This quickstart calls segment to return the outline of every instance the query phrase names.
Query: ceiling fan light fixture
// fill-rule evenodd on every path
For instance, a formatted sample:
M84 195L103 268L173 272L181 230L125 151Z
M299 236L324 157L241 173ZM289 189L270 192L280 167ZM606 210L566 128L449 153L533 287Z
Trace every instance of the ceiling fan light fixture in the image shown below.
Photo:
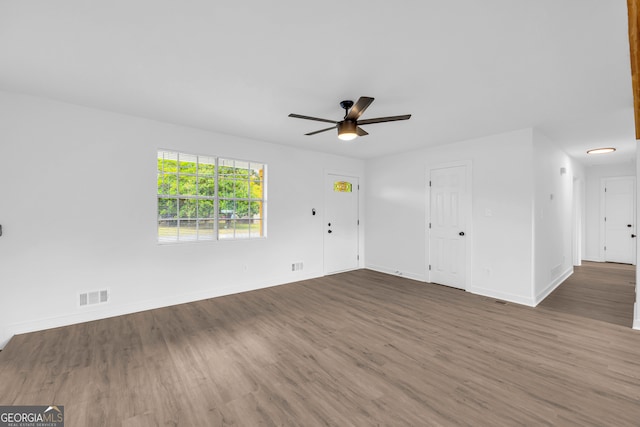
M604 147L606 148L602 148L592 149L587 151L587 154L601 154L610 153L616 151L616 148L610 147Z
M359 136L367 136L368 132L363 129L360 125L366 125L403 120L408 120L411 116L410 114L375 118L363 120L358 119L374 100L372 97L360 97L356 103L350 100L341 101L340 105L345 111L344 120L338 121L315 117L291 113L289 117L301 119L332 123L333 126L304 134L308 136L314 135L335 129L338 131L338 139L346 141L350 141Z
M350 141L354 139L358 136L357 129L357 125L355 121L346 120L337 124L338 131L338 138L345 141Z

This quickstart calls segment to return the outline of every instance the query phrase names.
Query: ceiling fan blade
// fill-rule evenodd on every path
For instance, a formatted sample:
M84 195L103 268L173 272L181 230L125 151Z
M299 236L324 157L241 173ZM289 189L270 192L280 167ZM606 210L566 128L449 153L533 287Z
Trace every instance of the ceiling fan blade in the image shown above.
M337 126L333 126L331 127L316 131L305 134L307 136L309 136L324 132L330 130L337 128L335 127Z
M407 120L411 117L411 113L406 115L393 116L376 118L362 120L358 120L358 125L364 125L378 123L403 120Z
M374 100L374 98L368 97L360 97L356 103L349 111L345 119L350 120L357 120L369 106Z
M290 116L288 117L303 119L325 122L337 124L338 122L339 121L325 119L307 116L292 113L288 115Z
M367 132L363 129L357 126L356 131L359 137L360 136L364 136L368 135L368 132Z

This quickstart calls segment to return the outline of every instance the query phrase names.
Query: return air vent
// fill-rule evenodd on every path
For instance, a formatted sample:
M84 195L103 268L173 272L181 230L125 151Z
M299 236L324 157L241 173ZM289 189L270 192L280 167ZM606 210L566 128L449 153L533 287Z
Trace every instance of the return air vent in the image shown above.
M109 299L109 293L107 289L103 289L105 290L101 290L85 292L79 294L79 305L83 306L107 303Z

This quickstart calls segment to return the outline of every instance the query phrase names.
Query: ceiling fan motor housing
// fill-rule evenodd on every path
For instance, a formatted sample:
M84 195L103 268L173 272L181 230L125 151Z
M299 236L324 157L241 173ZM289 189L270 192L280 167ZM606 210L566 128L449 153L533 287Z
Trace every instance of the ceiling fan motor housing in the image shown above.
M343 133L347 133L354 134L358 132L356 130L357 126L357 122L352 120L345 120L339 123L338 124L338 131L341 135Z

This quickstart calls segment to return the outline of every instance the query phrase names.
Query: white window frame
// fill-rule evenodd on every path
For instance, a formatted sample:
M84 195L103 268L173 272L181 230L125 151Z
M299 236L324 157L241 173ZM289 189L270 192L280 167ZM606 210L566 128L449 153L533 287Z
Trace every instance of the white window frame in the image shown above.
M159 245L172 244L195 243L220 240L229 241L263 239L267 237L267 163L208 155L195 154L171 149L158 149L156 153L156 162L167 154L175 156L176 166L175 194L160 193L158 184L156 190L156 214L157 238ZM259 182L261 197L252 197L251 191L252 185L251 175L247 175L247 197L222 197L223 202L232 202L235 211L235 207L238 202L246 202L249 215L251 212L252 204L258 201L261 215L257 218L252 217L235 219L225 219L221 217L220 202L220 167L227 167L230 163L235 170L237 163L247 165L247 169L252 170L252 165L258 165L261 173ZM160 218L160 199L175 199L176 209L175 217L165 218ZM181 200L196 200L196 217L181 218L180 207ZM195 194L180 194L180 176L194 177L196 187ZM214 195L204 195L198 194L199 178L207 179L212 176L214 180ZM179 164L181 157L196 158L196 173L181 173ZM161 221L175 221L176 233L175 239L161 237ZM198 215L199 200L213 201L213 216L205 218ZM215 165L215 171L214 175L199 174L200 158L205 158L211 161L206 163ZM181 239L181 222L195 221L195 230L184 234L192 237ZM200 235L200 223L204 219L213 221L212 233L204 233ZM220 224L223 220L234 228L232 233L221 233ZM237 222L249 224L248 233L238 233ZM157 177L175 174L172 172L166 173L156 168ZM259 220L258 232L254 234L255 229L251 226L255 220ZM243 181L232 174L231 181L235 183Z

